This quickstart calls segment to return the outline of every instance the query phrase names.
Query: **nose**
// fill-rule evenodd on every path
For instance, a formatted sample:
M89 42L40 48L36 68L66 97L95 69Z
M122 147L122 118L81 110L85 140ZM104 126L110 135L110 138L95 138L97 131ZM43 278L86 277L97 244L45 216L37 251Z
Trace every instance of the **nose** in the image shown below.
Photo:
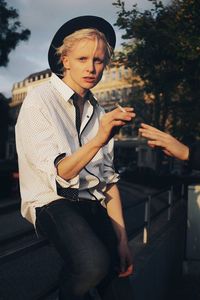
M90 73L95 73L95 65L93 60L88 60L86 68L87 68L87 72Z

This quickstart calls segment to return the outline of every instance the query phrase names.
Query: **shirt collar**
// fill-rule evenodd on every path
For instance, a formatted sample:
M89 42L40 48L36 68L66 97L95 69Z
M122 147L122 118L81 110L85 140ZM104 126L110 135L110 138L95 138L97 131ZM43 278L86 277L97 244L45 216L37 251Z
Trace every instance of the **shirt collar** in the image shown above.
M56 89L66 102L70 100L72 97L74 93L74 91L66 84L54 73L52 73L52 75L50 79L50 82L55 89Z
M52 75L50 79L50 81L53 86L61 95L65 101L70 101L68 100L73 99L74 91L65 83L54 73L52 73ZM85 97L86 101L87 100L95 107L97 104L98 103L93 94L91 91L88 91L88 92Z
M91 106L92 104L95 108L98 103L93 94L91 91L88 91L87 96L87 98L91 104Z

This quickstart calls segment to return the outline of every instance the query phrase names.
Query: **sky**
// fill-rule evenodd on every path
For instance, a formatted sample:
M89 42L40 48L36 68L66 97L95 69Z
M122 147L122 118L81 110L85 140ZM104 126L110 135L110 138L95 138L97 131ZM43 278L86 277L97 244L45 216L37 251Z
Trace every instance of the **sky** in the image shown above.
M9 56L9 63L7 67L0 67L0 92L4 94L6 97L10 97L13 84L22 80L31 74L49 68L47 57L48 49L51 41L54 35L61 25L70 19L82 15L94 15L102 17L108 21L113 25L116 22L118 9L112 5L113 0L34 0L7 0L8 6L18 9L19 19L24 28L27 28L31 30L31 35L28 41L21 41L14 51L12 51ZM142 10L150 8L150 2L147 0L124 0L126 8L130 9L133 4L138 4L138 8ZM121 36L123 32L116 27L114 27L117 35L117 47L119 47L122 41ZM162 2L164 3L168 2L166 0Z

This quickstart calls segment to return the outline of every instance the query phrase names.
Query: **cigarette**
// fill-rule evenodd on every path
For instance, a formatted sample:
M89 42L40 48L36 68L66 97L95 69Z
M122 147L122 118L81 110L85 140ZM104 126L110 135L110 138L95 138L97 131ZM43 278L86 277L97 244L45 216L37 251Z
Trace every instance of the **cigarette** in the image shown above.
M116 103L116 105L122 112L126 112L126 110L120 105L118 104L120 103Z

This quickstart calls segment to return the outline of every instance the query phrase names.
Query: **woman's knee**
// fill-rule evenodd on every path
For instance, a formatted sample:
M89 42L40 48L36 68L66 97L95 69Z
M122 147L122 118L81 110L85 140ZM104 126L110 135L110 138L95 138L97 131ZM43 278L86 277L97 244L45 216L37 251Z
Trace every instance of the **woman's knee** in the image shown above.
M94 287L100 283L102 279L106 276L109 270L110 264L110 259L108 254L106 250L105 249L103 250L94 252L92 256L88 257L87 261L86 261L77 269L77 273L78 277L76 277L76 282L74 286L74 287L78 294L83 294L89 290L90 288Z
M103 250L94 252L93 257L89 264L88 263L87 273L88 273L87 275L94 279L98 282L103 278L105 277L109 269L110 263L110 258L107 251L104 248Z

